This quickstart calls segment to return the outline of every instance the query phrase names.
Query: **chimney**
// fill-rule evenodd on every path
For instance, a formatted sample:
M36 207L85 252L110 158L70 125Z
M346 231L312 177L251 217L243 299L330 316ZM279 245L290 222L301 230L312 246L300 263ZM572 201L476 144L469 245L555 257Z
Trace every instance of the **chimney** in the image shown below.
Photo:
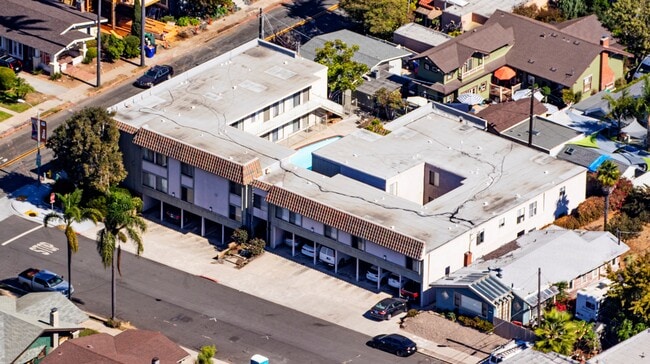
M151 364L160 364L160 361L158 357L154 357L153 359L152 357Z
M469 266L472 262L472 252L470 251L468 251L464 253L464 262L463 260L464 267L465 267Z
M608 48L609 46L609 37L606 35L602 35L600 39L600 45L603 47Z
M50 312L50 322L49 322L52 327L58 327L59 325L59 316L58 309L56 308L52 308Z
M59 325L59 314L57 308L52 308L50 312L50 325L56 329ZM53 332L52 335L52 343L51 341L52 348L57 348L59 344L59 333L57 332Z
M615 77L614 73L609 66L608 54L607 50L602 50L600 57L600 86L599 90L603 90L610 89L614 87ZM600 45L604 48L609 48L609 36L603 35L600 39Z

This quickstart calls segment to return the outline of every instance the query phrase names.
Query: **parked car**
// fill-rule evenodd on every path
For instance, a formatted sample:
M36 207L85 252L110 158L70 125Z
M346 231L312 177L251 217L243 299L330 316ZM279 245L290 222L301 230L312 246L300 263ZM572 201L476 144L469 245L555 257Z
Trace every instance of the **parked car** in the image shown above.
M405 282L400 290L400 295L403 297L407 298L409 300L417 300L419 297L420 288L420 284L418 282L411 280L407 280L409 281Z
M388 278L388 284L389 286L398 290L400 289L402 284L403 285L406 281L406 279L404 279L400 280L400 276L399 275L395 273L391 273Z
M367 344L368 346L382 350L403 357L411 355L417 351L417 344L410 339L404 336L397 334L385 334L376 336L370 341Z
M301 253L306 256L312 258L315 256L315 249L313 245L314 244L304 244L301 249Z
M380 278L379 275L379 269L376 265L372 265L368 270L366 274L366 279L372 282L378 282L378 281L382 282L387 278L390 273L389 271L385 270L382 269L381 276Z
M165 209L165 215L169 221L170 221L178 225L180 225L181 217L181 211L179 208L170 206ZM183 222L185 225L188 221L187 215L183 215Z
M60 276L50 271L34 268L30 268L25 270L18 275L18 282L25 290L32 291L51 291L60 292L65 295L68 295L68 290L72 293L74 292L74 288Z
M403 299L397 298L385 298L372 307L369 311L369 315L375 318L383 320L390 320L394 316L401 313L408 311L407 301Z
M166 65L156 65L151 68L142 76L138 78L135 83L138 87L150 88L154 86L163 81L170 79L173 75L174 71L172 66Z
M640 78L649 73L650 73L650 55L646 57L645 57L639 65L635 71L633 78L636 79Z
M300 244L299 245L298 239L293 239L290 237L285 237L283 241L284 241L284 244L290 247L294 246L292 247L298 248Z
M322 246L320 250L319 257L320 260L331 266L334 266L337 258L337 255L334 249L324 246ZM350 257L338 251L338 265L342 265L348 261Z
M22 62L19 60L9 55L3 55L1 56L0 57L0 67L6 67L12 69L16 74L20 72L22 69Z

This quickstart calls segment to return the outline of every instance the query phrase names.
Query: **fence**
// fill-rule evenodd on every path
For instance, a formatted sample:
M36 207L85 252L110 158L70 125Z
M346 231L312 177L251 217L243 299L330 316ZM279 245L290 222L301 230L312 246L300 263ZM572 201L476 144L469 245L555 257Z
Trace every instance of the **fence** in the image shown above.
M532 342L535 341L535 336L534 332L528 329L521 326L516 325L508 321L503 320L498 318L494 318L494 333L504 338L509 339L519 339Z

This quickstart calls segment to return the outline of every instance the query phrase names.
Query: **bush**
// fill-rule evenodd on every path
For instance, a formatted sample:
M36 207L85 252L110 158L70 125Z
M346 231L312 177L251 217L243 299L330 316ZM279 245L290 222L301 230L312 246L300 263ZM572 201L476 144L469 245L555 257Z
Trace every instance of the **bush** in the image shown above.
M604 198L597 196L593 196L588 198L584 201L578 205L577 210L578 220L581 226L589 223L603 216L604 210Z
M622 213L609 220L608 223L607 230L616 236L619 230L625 232L625 234L621 234L621 239L624 240L630 239L638 237L643 229L644 222L641 218L637 217L631 217L624 213Z
M409 309L406 314L406 317L410 318L413 317L417 316L419 313L419 311L415 309Z
M49 78L51 80L57 80L61 78L62 76L63 75L59 72L54 72L56 73L52 73Z
M176 25L181 27L188 26L190 23L190 18L186 16L182 16L184 17L180 17L176 22Z
M5 67L0 67L0 91L7 91L13 88L16 82L16 75L12 69Z
M491 323L478 317L471 318L464 316L459 316L458 321L464 326L473 328L478 330L482 332L490 332L494 329L494 325Z
M88 48L85 56L82 62L85 64L88 64L92 62L97 56L97 46Z
M110 318L106 320L105 324L107 327L114 328L120 328L122 323L120 322L122 321L111 319Z
M176 21L173 15L167 15L160 18L161 23L162 22L166 22L164 23L170 22L174 22Z
M610 195L609 205L611 210L616 211L621 209L627 197L633 190L633 185L631 181L625 178L622 178L617 182L616 187Z
M554 223L556 225L570 230L577 229L581 227L580 221L575 217L571 215L566 215L555 220Z
M14 93L17 98L24 99L26 98L27 94L31 93L35 91L34 87L29 84L24 78L18 77L17 76L14 86Z
M207 364L212 363L212 359L216 353L217 351L216 346L212 345L208 346L202 346L197 356L197 361L196 359L195 363L200 364Z
M120 56L124 53L125 42L112 34L107 37L103 39L103 49L107 59L111 62L113 62L121 57Z
M133 58L140 56L140 39L132 34L128 36L123 39L125 44L123 56L128 59Z
M265 240L258 238L253 238L255 239L251 239L248 243L248 248L254 257L262 254L266 245L266 244Z
M450 320L450 321L455 322L457 321L456 314L452 311L450 311L445 313L445 317Z
M93 39L86 42L86 46L89 48L96 48L97 46L97 39Z
M231 236L231 239L238 244L242 245L246 243L248 240L248 233L244 228L241 228L234 230Z

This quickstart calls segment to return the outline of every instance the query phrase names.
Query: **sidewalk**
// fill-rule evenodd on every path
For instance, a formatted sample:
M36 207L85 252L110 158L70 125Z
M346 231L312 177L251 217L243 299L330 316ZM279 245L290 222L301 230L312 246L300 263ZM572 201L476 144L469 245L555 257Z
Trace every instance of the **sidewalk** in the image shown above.
M18 75L23 78L39 92L50 97L49 99L35 106L45 118L48 113L67 108L78 101L106 90L117 84L131 79L144 72L139 66L139 58L131 61L118 61L118 65L107 71L103 71L101 75L102 86L98 88L94 87L96 80L95 72L84 82L76 80L71 87L63 86L55 81L51 81L42 76L36 76L24 71ZM277 6L281 6L284 0L258 0L247 5L242 1L236 1L239 8L237 12L218 20L207 26L206 30L186 39L179 39L171 43L172 47L168 49L159 46L156 55L152 58L147 58L145 63L148 67L158 64L168 63L177 57L191 52L198 44L206 42L222 33L231 31L240 24L258 16L260 7L266 12ZM10 135L30 125L30 118L36 116L37 110L31 108L21 113L17 113L0 107L1 110L14 116L0 122L0 139Z
M364 315L370 307L383 298L390 297L388 293L371 291L305 264L284 258L277 253L277 249L268 251L239 270L229 262L219 263L214 258L218 251L206 239L193 233L172 228L147 220L147 230L144 236L144 251L142 257L241 291L370 336L394 332L406 335L416 342L421 353L449 363L477 363L484 357L472 356L449 347L442 346L404 331L400 328L398 319L380 322L368 319ZM49 194L49 184L28 185L18 190L11 196L0 200L0 210L9 210L14 214L41 224L42 219L49 211L49 206L44 200ZM100 227L90 223L72 225L79 234L94 240ZM135 254L135 244L122 244L122 249ZM317 289L314 282L318 282Z

